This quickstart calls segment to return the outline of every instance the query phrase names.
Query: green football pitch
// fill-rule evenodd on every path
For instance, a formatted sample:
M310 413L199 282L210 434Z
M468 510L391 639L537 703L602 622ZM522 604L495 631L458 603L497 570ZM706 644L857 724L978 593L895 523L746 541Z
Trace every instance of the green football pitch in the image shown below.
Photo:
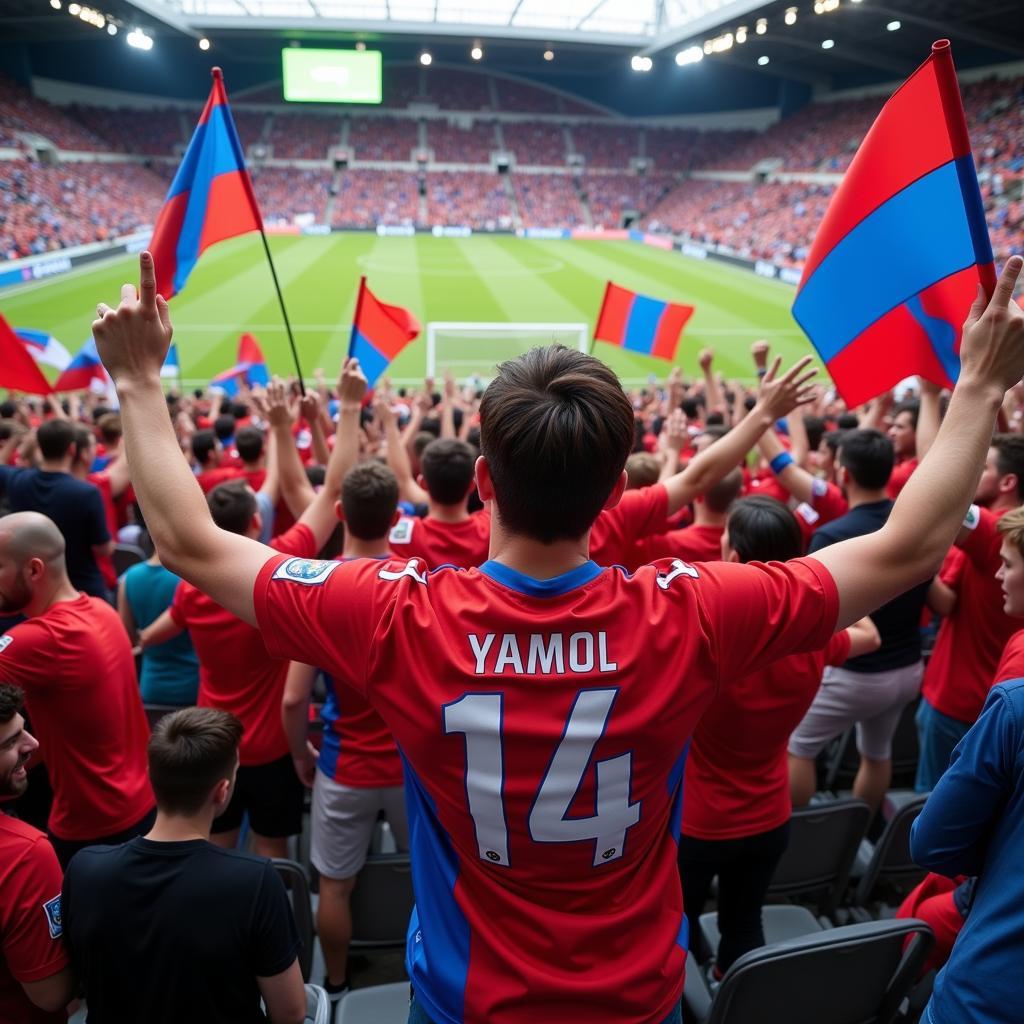
M434 321L586 323L592 332L606 280L656 297L697 307L680 344L677 360L688 374L697 372L697 352L706 345L716 349L716 367L728 378L751 379L750 344L764 336L788 363L811 349L789 312L793 288L717 262L692 260L675 253L626 241L530 240L504 236L382 238L369 234L334 234L327 236L274 236L270 240L306 378L319 366L332 378L346 352L359 275L366 274L370 288L382 301L409 307L423 324ZM202 382L234 363L238 334L246 329L257 336L273 373L293 373L286 336L259 237L249 236L216 245L203 254L184 291L170 302L184 379ZM13 326L48 330L74 354L86 339L97 301L116 304L121 283L137 278L136 257L118 257L59 277L0 292L0 310ZM486 378L496 362L546 338L542 335L516 337L482 334L447 345L442 334L437 349L438 369L457 356L457 376L475 372ZM593 350L632 385L667 374L667 364L598 342ZM427 355L422 334L392 364L390 375L398 383L422 379Z

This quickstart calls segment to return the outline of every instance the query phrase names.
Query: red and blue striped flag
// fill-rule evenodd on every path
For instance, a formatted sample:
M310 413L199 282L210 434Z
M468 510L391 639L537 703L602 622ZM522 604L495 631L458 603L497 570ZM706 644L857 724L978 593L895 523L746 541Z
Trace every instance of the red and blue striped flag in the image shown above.
M935 42L930 56L886 103L864 140L834 196L814 239L793 306L793 315L817 349L844 400L852 407L868 400L910 375L920 375L940 386L951 387L959 375L960 330L981 283L989 295L996 286L992 252L949 42Z
M694 311L694 307L660 300L642 295L608 281L594 334L595 340L602 340L635 352L669 361L674 360L681 334Z
M368 289L364 276L360 281L360 285L353 322L348 356L357 358L371 388L402 349L420 333L420 325L411 311L404 308L383 303Z
M221 69L214 68L211 92L177 173L171 185L156 224L149 248L154 258L158 292L167 300L182 290L201 253L217 242L263 228L262 221L225 91Z

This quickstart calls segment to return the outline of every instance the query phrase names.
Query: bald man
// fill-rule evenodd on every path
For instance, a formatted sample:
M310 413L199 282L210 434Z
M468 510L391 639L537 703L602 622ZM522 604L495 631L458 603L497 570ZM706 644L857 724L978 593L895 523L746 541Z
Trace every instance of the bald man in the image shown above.
M0 681L22 687L34 732L41 744L55 795L47 829L62 867L82 847L98 844L116 844L147 832L155 817L155 805L147 774L146 747L149 732L138 688L131 645L115 610L107 602L75 590L67 575L63 535L49 518L34 512L19 512L0 518L0 614L22 613L27 619L0 637Z

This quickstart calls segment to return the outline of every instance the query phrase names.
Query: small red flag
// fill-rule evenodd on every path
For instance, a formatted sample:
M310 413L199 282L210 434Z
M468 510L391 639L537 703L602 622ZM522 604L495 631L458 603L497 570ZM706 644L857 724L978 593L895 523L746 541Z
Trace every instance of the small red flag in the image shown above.
M47 395L52 393L52 387L29 352L5 319L0 314L0 387L31 394Z

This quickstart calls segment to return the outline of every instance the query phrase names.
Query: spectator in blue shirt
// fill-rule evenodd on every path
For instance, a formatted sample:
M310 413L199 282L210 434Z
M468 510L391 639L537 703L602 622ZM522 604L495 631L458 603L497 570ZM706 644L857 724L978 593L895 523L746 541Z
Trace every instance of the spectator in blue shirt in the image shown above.
M980 717L954 750L950 767L939 781L912 829L911 850L916 863L945 876L979 875L974 901L948 962L939 975L923 1020L928 1024L1020 1024L1024 1019L1024 886L1024 678L1003 681L991 689Z

